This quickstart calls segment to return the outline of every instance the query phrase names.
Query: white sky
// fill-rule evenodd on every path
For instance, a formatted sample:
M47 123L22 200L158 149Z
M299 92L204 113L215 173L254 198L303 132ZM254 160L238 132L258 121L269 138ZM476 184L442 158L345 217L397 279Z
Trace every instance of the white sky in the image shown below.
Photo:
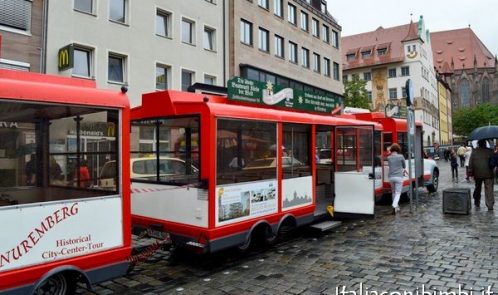
M329 11L342 27L342 36L346 36L374 30L380 26L391 27L410 23L410 12L415 23L419 18L423 14L426 28L433 32L465 28L470 24L473 31L494 55L498 54L498 0L418 0L414 1L398 0L381 0L377 1L367 0L328 0L327 3Z

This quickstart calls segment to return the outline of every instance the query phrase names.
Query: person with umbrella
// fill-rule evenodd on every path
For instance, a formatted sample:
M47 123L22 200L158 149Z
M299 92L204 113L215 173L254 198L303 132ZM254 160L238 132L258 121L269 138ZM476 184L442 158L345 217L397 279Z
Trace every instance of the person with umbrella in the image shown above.
M472 153L470 157L469 164L469 169L474 176L475 182L475 189L473 195L474 200L474 204L476 208L480 207L481 193L482 184L484 183L485 195L485 200L488 210L493 210L494 203L493 186L493 179L494 177L492 168L490 164L493 156L492 150L486 147L486 141L482 139L478 141L478 146Z

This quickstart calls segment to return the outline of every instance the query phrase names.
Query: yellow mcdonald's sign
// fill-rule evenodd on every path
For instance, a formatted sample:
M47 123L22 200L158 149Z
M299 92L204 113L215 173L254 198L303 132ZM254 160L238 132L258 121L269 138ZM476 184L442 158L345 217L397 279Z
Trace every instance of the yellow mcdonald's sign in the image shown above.
M115 137L116 135L116 128L115 124L109 123L107 127L107 136L110 137Z
M63 71L68 69L73 68L74 56L74 48L72 44L70 44L66 46L60 49L59 48L58 57L58 67L59 71Z

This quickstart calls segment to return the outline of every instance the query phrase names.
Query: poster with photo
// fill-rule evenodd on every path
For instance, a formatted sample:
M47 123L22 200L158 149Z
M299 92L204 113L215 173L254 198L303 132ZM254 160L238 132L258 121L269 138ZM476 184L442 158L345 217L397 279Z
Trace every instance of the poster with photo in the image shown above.
M255 217L274 213L278 211L277 200L277 180L271 180L269 181L253 182L240 184L222 185L216 187L216 209L217 215L216 219L217 225L226 224L248 219Z

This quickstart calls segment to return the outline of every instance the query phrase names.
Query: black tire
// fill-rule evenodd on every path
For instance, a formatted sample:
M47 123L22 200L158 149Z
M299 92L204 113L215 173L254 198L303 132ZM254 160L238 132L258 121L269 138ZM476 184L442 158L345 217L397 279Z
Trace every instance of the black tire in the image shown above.
M385 193L377 200L376 204L379 205L391 205L392 203L392 194L390 193Z
M429 193L432 193L437 192L438 187L439 183L439 172L438 170L434 170L432 174L432 182L431 184L426 186L427 189Z
M273 233L271 226L267 226L265 230L265 241L266 245L271 246L275 245L279 240L279 236L277 231L277 233Z
M73 275L65 275L62 273L57 273L44 280L33 292L34 295L67 295L74 294L76 289L76 285L77 281Z
M243 242L237 246L237 250L241 253L245 253L248 252L251 247L252 241L252 233L250 233L247 237L244 242Z

